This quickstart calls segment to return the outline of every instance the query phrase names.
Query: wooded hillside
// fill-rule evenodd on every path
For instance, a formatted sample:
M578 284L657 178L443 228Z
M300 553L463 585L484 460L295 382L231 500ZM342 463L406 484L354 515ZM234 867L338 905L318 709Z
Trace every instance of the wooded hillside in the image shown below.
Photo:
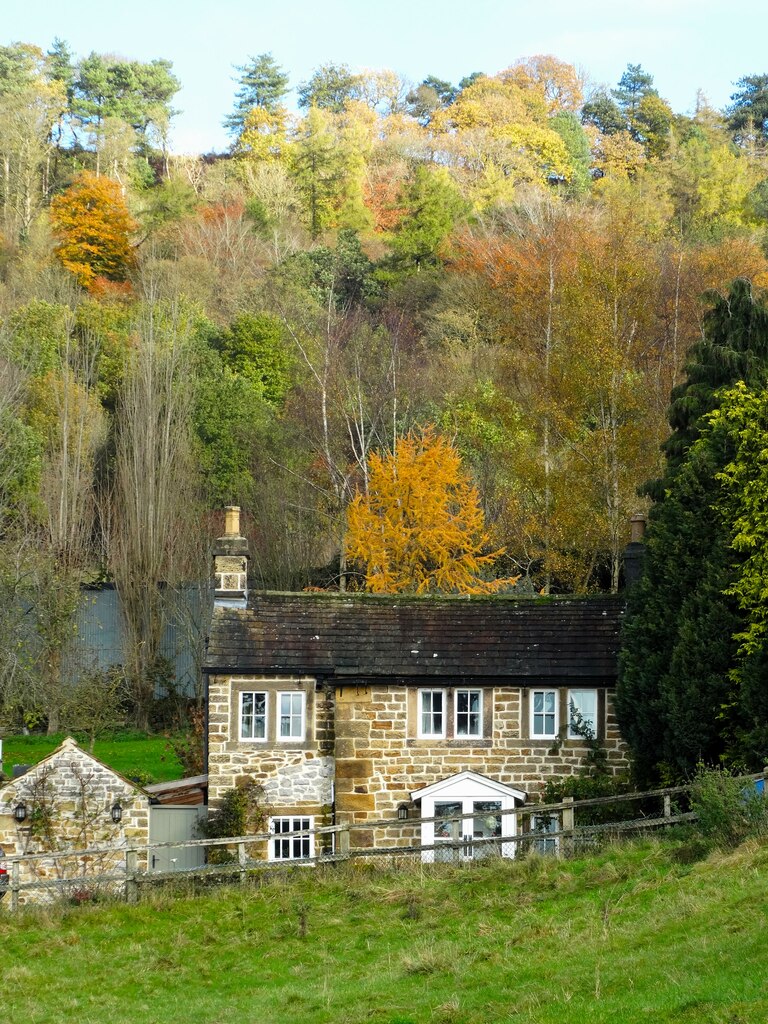
M477 493L497 577L515 578L522 592L616 590L630 515L648 506L637 487L661 475L667 406L714 293L725 295L736 277L768 285L768 75L752 75L736 83L732 106L717 112L701 95L694 115L675 114L644 69L630 64L615 87L587 91L576 69L549 55L520 59L496 74L469 73L457 86L429 76L411 86L387 70L359 73L326 63L298 88L298 114L287 109L289 73L268 53L248 61L226 122L233 144L227 154L174 156L166 146L178 84L169 61L131 62L95 53L78 59L57 39L47 53L25 43L0 47L0 678L6 715L58 726L66 712L61 670L83 581L113 580L121 598L129 644L126 666L137 719L144 723L162 666L159 643L179 586L206 578L209 540L221 531L218 509L231 502L246 509L255 584L271 588L365 586L362 565L345 562L348 506L369 488L371 453L386 457L406 436L444 437L455 447Z

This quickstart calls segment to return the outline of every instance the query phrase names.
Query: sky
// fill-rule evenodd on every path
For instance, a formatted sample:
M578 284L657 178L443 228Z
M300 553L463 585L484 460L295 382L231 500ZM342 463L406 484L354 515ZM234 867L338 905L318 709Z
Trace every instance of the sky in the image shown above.
M179 111L172 128L171 149L178 153L224 151L229 144L220 122L233 107L238 65L259 54L269 51L290 76L291 87L307 79L319 64L346 63L352 70L391 68L415 84L430 74L454 83L475 70L492 75L522 57L549 52L583 70L591 83L615 85L628 63L640 64L655 77L655 86L676 112L692 112L700 88L715 107L725 107L739 77L768 72L768 0L454 0L267 0L0 0L0 43L27 42L48 49L55 37L65 40L78 58L95 51L135 60L169 59L182 86L173 103Z

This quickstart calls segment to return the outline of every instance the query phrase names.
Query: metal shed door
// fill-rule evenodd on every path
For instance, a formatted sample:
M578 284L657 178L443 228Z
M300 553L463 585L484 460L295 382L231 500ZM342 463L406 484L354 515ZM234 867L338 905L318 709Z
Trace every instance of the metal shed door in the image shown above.
M198 821L206 815L207 809L204 805L192 806L150 806L149 842L178 842L183 844L185 840L199 839L196 829ZM150 850L149 867L151 871L166 872L190 870L203 865L205 860L204 847L186 847L180 845Z

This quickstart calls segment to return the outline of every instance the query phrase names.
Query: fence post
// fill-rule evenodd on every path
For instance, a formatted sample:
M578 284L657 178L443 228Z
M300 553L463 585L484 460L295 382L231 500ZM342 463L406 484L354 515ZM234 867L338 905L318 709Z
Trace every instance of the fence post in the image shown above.
M574 810L573 806L574 802L574 797L564 797L563 802L567 806L563 808L562 817L562 828L563 834L560 852L560 856L572 853L572 843L575 824Z
M240 881L241 885L245 885L247 878L247 872L246 868L247 864L246 851L246 847L244 842L239 842L237 845L237 850L238 862L240 866Z
M11 897L11 911L18 911L19 901L20 877L20 862L17 860L12 862L11 867L11 879L10 883Z
M348 824L337 833L337 853L343 857L348 857L350 849L350 832Z
M665 794L663 798L663 815L665 819L670 819L672 814L671 805L671 794Z
M126 882L125 884L126 902L130 904L138 903L137 861L137 850L126 850L125 859Z

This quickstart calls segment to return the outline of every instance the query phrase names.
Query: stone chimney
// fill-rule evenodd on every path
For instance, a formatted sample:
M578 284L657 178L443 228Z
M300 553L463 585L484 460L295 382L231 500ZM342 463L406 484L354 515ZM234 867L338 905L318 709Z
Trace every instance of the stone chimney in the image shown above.
M646 526L646 516L642 514L635 514L630 518L631 532L630 542L625 549L623 554L624 576L625 589L629 590L639 579L642 574L645 551L644 537Z
M232 607L246 607L247 596L248 542L240 533L240 506L227 506L225 510L225 533L216 539L214 546L214 582L215 587L214 604Z

